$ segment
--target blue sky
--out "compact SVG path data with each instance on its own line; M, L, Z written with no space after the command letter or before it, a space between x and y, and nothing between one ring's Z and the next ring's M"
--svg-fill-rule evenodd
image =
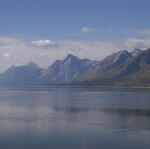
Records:
M130 51L135 48L140 48L145 49L150 47L150 21L149 17L150 11L149 7L150 5L150 0L0 0L0 62L1 66L6 68L13 64L20 65L24 64L31 60L44 67L48 66L57 59L63 59L67 54L71 53L82 58L86 57L92 59L101 60L106 56L120 50L128 50Z
M98 39L105 39L105 40L113 38L122 38L128 36L127 32L123 34L118 31L124 31L133 30L146 29L150 27L150 21L149 17L150 11L149 7L150 5L150 0L0 0L1 5L0 6L0 17L1 23L0 34L22 34L30 36L35 36L46 38L61 39L72 38L65 35L67 34L80 32L80 29L85 26L99 30L103 31L112 30L116 32L114 33L108 32L101 34L105 37L101 38L99 34L94 36L93 33L89 39L95 38ZM85 36L81 36L84 40Z

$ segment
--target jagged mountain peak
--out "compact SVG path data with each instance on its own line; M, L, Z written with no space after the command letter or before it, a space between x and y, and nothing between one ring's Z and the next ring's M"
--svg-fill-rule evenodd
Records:
M65 65L63 66L66 66L79 65L85 61L81 59L76 56L72 55L73 54L68 54L67 57L61 62Z
M72 58L77 57L72 54L69 54L65 57L68 58Z
M132 56L135 56L139 54L142 50L137 48L136 48L134 49L133 49L132 53L131 51Z
M64 60L62 62L66 64L76 63L80 64L78 63L86 63L87 65L92 64L93 65L97 63L97 61L92 60L85 58L82 59L72 54L68 54Z
M121 50L115 53L121 54L125 54L129 52L126 50Z
M37 67L38 67L37 64L32 61L29 62L29 64L28 62L26 66Z
M119 51L115 53L114 53L110 56L114 56L117 55L115 56L128 55L132 55L126 50L122 50L120 51Z
M79 58L78 57L71 54L68 54L64 60L64 63L66 61L79 60Z
M108 65L111 64L116 63L116 62L121 60L122 61L123 60L124 62L124 58L126 60L128 58L132 57L132 54L125 50L124 50L114 53L111 55L107 57L102 61L101 60L100 64Z

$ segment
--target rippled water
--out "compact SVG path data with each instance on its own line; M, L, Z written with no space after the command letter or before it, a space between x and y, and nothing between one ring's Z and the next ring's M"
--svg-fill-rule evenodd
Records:
M95 88L77 88L45 87L20 87L16 88L0 88L0 148L5 149L150 149L150 90L127 90L123 89L118 90Z

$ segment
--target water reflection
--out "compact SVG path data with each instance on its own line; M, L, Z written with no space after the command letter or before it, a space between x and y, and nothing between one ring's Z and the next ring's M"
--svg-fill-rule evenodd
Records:
M25 148L39 149L44 148L81 149L94 149L101 148L105 149L114 148L124 148L149 149L150 147L149 141L150 135L150 93L141 91L128 92L127 90L123 91L111 91L113 90L106 91L99 89L96 90L83 88L64 88L55 88L39 89L33 88L35 89L19 89L8 90L6 89L0 90L0 147L7 149L11 147L16 149Z

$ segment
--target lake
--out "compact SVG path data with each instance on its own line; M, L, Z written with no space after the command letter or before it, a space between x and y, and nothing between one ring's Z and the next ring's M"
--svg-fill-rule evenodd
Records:
M10 88L0 88L0 148L3 149L150 149L150 90L146 89L109 89L94 87L69 87L20 87Z

